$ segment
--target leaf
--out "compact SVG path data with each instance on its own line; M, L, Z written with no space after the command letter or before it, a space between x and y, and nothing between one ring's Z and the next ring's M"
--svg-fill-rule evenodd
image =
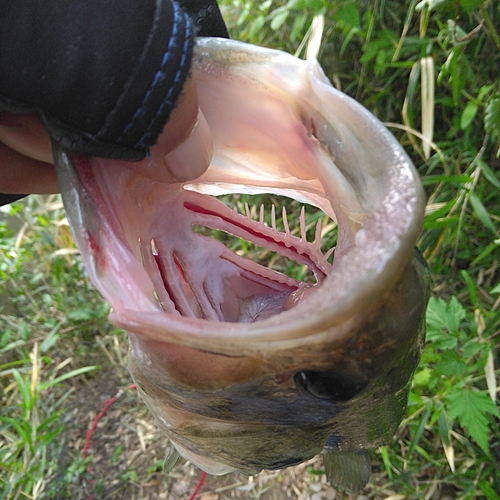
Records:
M37 428L37 434L41 434L42 433L51 426L54 422L58 421L58 420L65 410L60 410L58 411L57 411L51 415L40 424Z
M478 485L481 490L487 499L488 500L500 500L500 496L486 480L479 482Z
M302 13L296 16L295 17L293 27L290 35L290 39L292 42L296 40L302 34L307 18L308 17L306 13Z
M476 115L478 110L478 104L474 102L469 102L465 107L462 113L460 122L460 126L463 131L468 128L472 122Z
M262 12L267 12L269 9L273 1L274 0L264 0L259 6L259 10Z
M443 408L439 415L438 422L438 428L441 439L447 460L450 466L451 471L455 473L455 458L454 449L450 439L450 428L445 409Z
M33 398L30 390L29 383L24 381L20 373L17 369L13 369L12 372L17 384L17 387L22 397L22 405L25 417L27 416L29 411L33 405Z
M464 373L466 369L466 364L461 358L456 351L452 350L447 350L441 354L441 359L434 369L434 374L439 376L442 375L447 376L445 377L458 376Z
M449 0L424 0L417 4L416 7L416 11L420 11L426 7L428 7L429 11L435 10L440 8L443 7L449 7L454 3Z
M465 175L430 175L425 177L422 181L424 186L429 185L441 183L462 185L473 182L474 180L471 176ZM438 211L445 213L450 209L453 204L455 200L451 203L447 203ZM435 214L438 210L431 213Z
M484 343L476 341L477 340L470 340L463 346L462 351L462 355L464 359L466 359L470 358L478 353L483 351L484 349Z
M288 9L302 10L309 9L314 11L314 13L318 13L322 9L327 6L325 0L290 0L284 7Z
M336 20L351 28L360 28L360 16L358 7L355 2L348 2L341 6L338 11L336 16Z
M459 324L466 314L464 309L454 296L447 304L443 299L431 297L428 307L426 316L427 330L427 339L435 344L435 347L441 349L453 349L457 344L457 337L459 333Z
M306 0L306 7L314 11L315 14L320 12L324 7L328 5L328 3L323 0Z
M472 190L469 194L469 199L473 210L475 214L482 223L488 229L494 234L496 234L495 227L486 209L481 201L475 192Z
M493 242L485 248L483 250L470 264L470 268L472 268L478 264L484 259L491 253L498 248L498 244L494 242ZM499 289L497 293L499 293L500 289Z
M492 422L491 415L500 417L497 407L492 401L486 391L479 391L466 387L459 387L455 386L445 397L450 420L456 420L488 456L489 454L488 444L489 432L489 426Z
M65 380L94 370L98 368L98 366L88 366L77 369L73 370L54 379L44 383L40 385L40 391L55 385Z
M306 1L304 0L289 0L289 1L284 7L288 9L291 9L302 10L306 8Z
M434 59L429 56L428 57L422 58L420 62L421 66L421 107L422 135L427 140L423 140L422 147L426 161L430 158L430 144L433 140L434 128L434 110L435 104L434 99L435 87L434 64Z
M317 59L320 50L324 27L324 15L318 15L313 18L310 29L310 35L307 43L306 50L305 58L308 60Z
M474 82L474 73L467 58L462 52L462 48L458 43L449 55L445 63L442 67L438 79L440 81L444 80L444 76L448 76L452 91L452 98L455 106L459 106L461 94L467 82ZM449 29L454 33L459 29L454 23Z
M101 303L98 307L94 307L90 308L84 306L78 309L76 309L67 313L67 317L71 320L77 322L88 321L93 319L97 319L105 316L109 309L107 303Z
M450 217L442 218L435 220L431 220L427 221L423 224L425 229L429 229L440 228L449 226L451 227L458 224L459 220L459 216L452 216Z
M276 31L282 27L288 16L290 11L287 9L278 12L278 8L276 11L273 11L277 14L272 13L271 15L273 16L271 21L270 26L273 31Z
M416 432L412 438L410 446L407 455L408 460L418 444L425 430L425 426L427 425L430 415L431 411L429 406L427 406L424 415L420 418L420 422Z
M470 275L464 268L462 271L461 269L461 274L467 286L468 291L471 299L472 304L476 307L477 307L477 293L475 284Z
M432 371L431 369L426 367L416 373L413 378L413 383L415 387L422 386L426 386L428 383L432 375Z
M460 3L461 7L465 9L469 14L473 11L475 10L483 4L485 0L460 0Z
M485 131L491 135L493 139L500 138L500 97L496 97L488 102L487 106L486 106L484 122Z
M497 176L483 160L479 160L478 165L482 173L489 182L495 187L500 189L500 181L498 177Z
M0 422L4 422L6 424L13 426L22 440L24 445L28 444L30 451L33 451L32 433L32 429L30 428L29 423L24 420L17 420L13 418L9 417L4 417L0 416Z
M42 353L46 353L52 346L56 344L56 343L59 338L59 334L57 333L59 329L62 324L61 320L49 333L45 339L41 342L40 349Z
M393 468L392 464L390 460L389 454L386 446L381 446L379 449L385 469L390 480L392 480L393 476Z
M414 102L417 91L417 89L420 79L420 63L416 62L412 67L409 77L407 89L402 111L403 120L405 125L411 128L414 127ZM412 134L407 135L416 149L418 147Z
M51 442L63 431L64 427L65 426L61 425L60 426L53 430L44 434L41 436L39 436L35 447L35 451L36 451L45 447Z
M256 17L251 26L249 30L249 34L250 38L254 38L260 31L264 26L265 24L265 16L261 15L257 17Z

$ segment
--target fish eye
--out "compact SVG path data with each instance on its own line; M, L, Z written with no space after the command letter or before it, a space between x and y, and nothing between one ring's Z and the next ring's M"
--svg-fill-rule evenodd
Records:
M330 371L320 371L306 370L295 373L294 379L296 386L316 398L334 402L347 402L364 389L369 381L361 379L359 376L353 376L351 373L332 370Z

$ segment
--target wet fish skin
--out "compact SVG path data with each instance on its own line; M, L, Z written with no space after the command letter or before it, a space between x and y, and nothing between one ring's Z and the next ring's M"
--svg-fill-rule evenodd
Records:
M206 174L194 183L165 186L107 166L104 160L88 159L56 149L55 153L67 214L93 283L113 306L112 321L129 331L131 345L129 368L148 407L181 454L209 472L218 474L236 469L250 474L301 462L321 452L345 458L329 461L341 467L351 463L346 454L386 443L395 432L405 410L411 376L418 363L424 336L423 318L428 297L429 280L427 269L413 249L422 224L424 195L411 162L388 131L361 106L332 88L316 63L301 61L284 54L225 40L200 40L193 69L202 109L214 136L214 159ZM311 244L288 239L232 213L205 195L231 192L279 193L317 206L339 223L339 235L333 265L321 261ZM301 283L267 274L231 255L221 244L191 231L191 224L215 226L260 239L286 253L297 246L297 259L310 258L319 284L305 294ZM263 300L277 308L275 315L254 323L237 323L242 303L253 305ZM357 487L366 480L358 459L359 474L329 475ZM286 297L295 297L294 306L287 310Z

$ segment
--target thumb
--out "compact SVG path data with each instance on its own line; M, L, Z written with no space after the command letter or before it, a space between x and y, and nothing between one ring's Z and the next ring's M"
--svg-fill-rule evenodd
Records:
M103 167L107 164L113 164L122 166L152 180L169 183L189 181L201 176L209 166L213 151L213 143L209 127L203 114L199 108L195 82L191 77L185 84L177 106L172 112L168 121L158 139L157 144L150 148L149 154L143 160L136 162L109 159L103 160Z

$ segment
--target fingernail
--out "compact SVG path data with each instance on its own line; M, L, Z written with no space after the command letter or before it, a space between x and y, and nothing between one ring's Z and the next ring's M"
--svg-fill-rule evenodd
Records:
M188 138L175 149L168 153L164 158L166 164L172 176L177 181L182 182L195 179L202 175L206 170L211 162L213 151L213 144L210 130L203 113L199 110L197 123L194 126Z

